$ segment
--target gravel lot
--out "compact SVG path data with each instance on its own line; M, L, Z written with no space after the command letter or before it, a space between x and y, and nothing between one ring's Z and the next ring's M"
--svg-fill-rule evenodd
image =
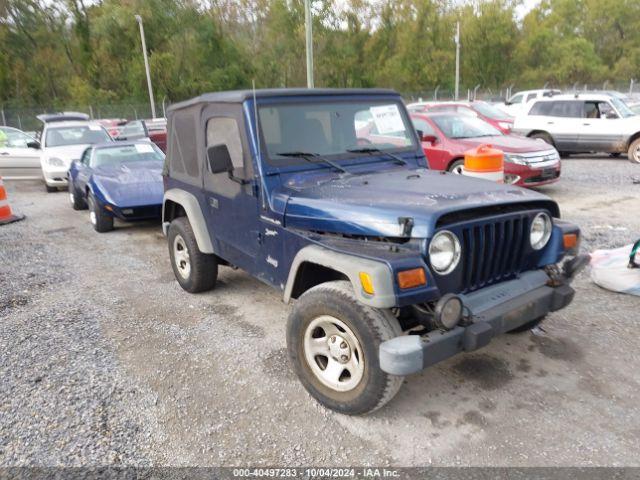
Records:
M31 465L318 465L494 465L541 466L640 465L640 407L636 397L640 387L640 298L609 293L592 285L585 271L576 281L577 295L574 305L548 318L543 332L501 337L477 353L459 356L410 378L392 404L368 417L343 417L316 405L290 371L285 354L285 320L289 310L278 293L240 271L222 268L217 290L194 296L182 291L173 278L165 242L158 223L124 225L103 236L93 231L86 212L72 211L65 192L47 194L38 182L6 182L13 209L27 214L27 220L0 228L0 466ZM585 249L620 246L640 236L640 183L640 167L621 159L593 157L564 161L562 181L541 190L560 202L564 217L583 226Z

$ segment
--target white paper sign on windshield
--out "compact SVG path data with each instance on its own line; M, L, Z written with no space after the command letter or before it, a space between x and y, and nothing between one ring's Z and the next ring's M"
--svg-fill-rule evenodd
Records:
M153 153L153 147L149 144L136 144L135 147L138 153Z
M371 107L370 110L377 128L379 134L389 134L395 132L402 132L406 130L399 110L397 104L390 104L392 105L376 106Z

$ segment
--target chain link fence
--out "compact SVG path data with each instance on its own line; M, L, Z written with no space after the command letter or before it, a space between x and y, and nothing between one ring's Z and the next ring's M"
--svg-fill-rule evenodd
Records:
M138 103L125 103L123 104L67 105L63 108L45 107L7 108L0 106L0 124L6 126L17 128L24 131L30 132L38 130L42 124L36 117L42 114L66 111L80 112L85 113L93 119L124 119L128 120L137 119L147 119L152 117L151 108L149 103L144 104ZM167 100L156 104L156 115L160 117L164 117L166 108L170 105Z
M93 119L140 119L152 117L150 103L122 103L113 104L67 105L63 108L45 107L10 108L0 106L0 124L17 128L26 131L37 131L42 124L35 116L45 113L52 113L64 111L82 112L87 114ZM458 99L463 100L484 100L497 103L503 101L519 91L537 88L549 88L558 89L566 93L610 90L622 93L634 100L640 102L640 81L633 79L627 81L605 82L598 84L585 84L577 82L571 85L556 85L550 82L543 85L535 87L512 84L499 89L483 88L481 84L470 87L465 86L460 88ZM415 92L404 92L403 97L407 103L422 101L447 101L456 99L454 89L436 86ZM166 99L156 104L156 115L162 117L166 116L165 112L170 102Z
M640 101L640 80L630 79L631 80L613 82L607 81L597 84L576 82L570 85L559 85L549 82L538 86L510 84L498 89L487 88L480 85L459 87L458 100L484 100L492 102L503 102L518 91L538 89L558 89L565 93L573 93L603 91L616 91L636 101ZM407 102L430 101L448 101L456 99L454 89L437 87L414 92L406 92L402 95Z

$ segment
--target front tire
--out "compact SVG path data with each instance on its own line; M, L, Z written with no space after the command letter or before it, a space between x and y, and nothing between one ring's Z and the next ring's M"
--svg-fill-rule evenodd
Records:
M216 283L218 272L218 264L216 255L202 253L199 249L191 225L186 217L180 217L173 220L169 226L168 235L169 250L172 268L177 281L183 289L191 293L197 293L213 289Z
M463 159L459 159L453 162L452 162L448 169L448 171L454 174L463 174L464 161Z
M628 158L632 163L640 163L640 138L639 138L635 140L630 144L627 154Z
M294 370L305 388L320 403L331 410L350 415L367 414L380 408L392 399L400 389L404 377L389 375L380 369L378 354L380 343L402 334L399 323L390 311L371 308L359 302L349 281L333 281L318 285L304 293L296 303L287 323L287 345L289 357Z
M47 193L53 193L58 191L58 188L54 186L51 186L45 183L45 188Z
M97 232L104 233L113 230L114 226L114 221L113 217L105 212L101 207L93 194L89 192L88 199L89 213L90 221Z
M70 178L69 181L68 186L69 200L71 205L74 210L82 210L87 208L87 204L80 194L79 196L77 189L74 186Z

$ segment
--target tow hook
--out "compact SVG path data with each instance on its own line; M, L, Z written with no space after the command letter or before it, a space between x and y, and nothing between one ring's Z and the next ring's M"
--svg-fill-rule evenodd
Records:
M558 287L565 284L569 284L580 271L586 267L590 260L590 255L586 254L580 254L566 261L560 266L556 265L552 265L545 267L545 271L549 277L547 284L552 287Z

